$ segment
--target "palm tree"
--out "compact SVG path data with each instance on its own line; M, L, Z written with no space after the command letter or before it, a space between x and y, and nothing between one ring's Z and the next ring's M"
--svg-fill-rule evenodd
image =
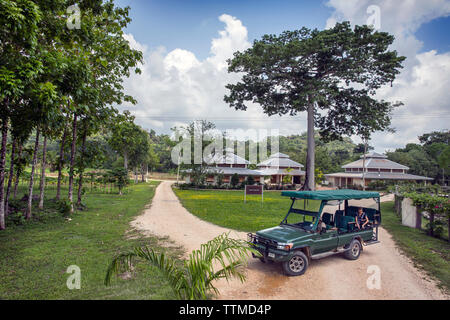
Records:
M200 249L192 251L181 267L177 266L175 260L167 256L163 253L156 253L153 249L146 247L136 247L132 251L120 254L113 259L108 268L105 280L105 286L110 284L112 275L121 272L131 270L134 258L140 258L159 268L168 281L173 290L179 299L188 299L192 300L203 299L207 299L207 295L212 292L219 294L218 289L214 286L213 282L224 277L227 281L234 277L239 278L241 282L245 282L244 266L246 265L248 254L252 253L259 255L258 251L250 247L247 242L229 238L229 234L225 233L201 245Z

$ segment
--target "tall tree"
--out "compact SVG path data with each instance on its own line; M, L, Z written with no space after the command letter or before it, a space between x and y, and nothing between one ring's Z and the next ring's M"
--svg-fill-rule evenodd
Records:
M333 28L320 31L304 28L294 31L286 31L279 35L266 35L255 41L252 47L243 52L235 52L233 59L229 59L229 72L243 73L241 81L235 84L229 84L225 87L231 92L223 98L232 107L238 110L247 110L247 101L259 104L267 115L295 115L300 112L306 111L308 115L308 141L305 189L314 190L314 160L315 156L314 128L317 127L322 137L327 140L338 139L345 135L367 136L371 132L388 129L390 125L390 112L397 104L384 101L377 101L374 97L376 90L386 83L392 83L399 72L404 57L398 56L396 51L388 51L395 38L387 33L375 31L370 26L356 26L352 29L349 22L337 23Z
M0 6L0 112L1 134L0 161L0 230L5 229L5 210L4 202L5 198L4 187L5 168L6 158L6 146L7 140L9 119L16 109L16 103L20 102L22 96L28 85L39 71L41 66L38 60L35 59L33 52L36 45L37 25L41 18L40 10L34 1L26 0L18 1L1 1Z
M74 103L74 118L72 131L73 135L69 173L69 201L73 203L73 181L76 135L78 117L83 118L106 108L111 113L115 113L114 109L110 107L113 103L119 105L124 101L132 103L137 103L131 96L126 95L122 84L125 77L129 76L132 69L139 73L138 63L142 61L142 52L131 48L129 43L124 37L123 31L130 22L129 13L129 7L123 8L116 7L113 1L86 1L81 4L80 8L83 12L83 26L80 33L85 37L80 37L80 41L76 47L79 56L84 57L83 66L87 66L86 73L81 79L79 87L73 87L70 94ZM80 72L75 72L77 80Z
M112 123L111 132L109 143L115 151L123 156L124 164L124 169L128 170L129 165L129 161L130 155L135 147L135 140L139 133L139 129L134 123L134 117L127 110L122 114L118 115Z

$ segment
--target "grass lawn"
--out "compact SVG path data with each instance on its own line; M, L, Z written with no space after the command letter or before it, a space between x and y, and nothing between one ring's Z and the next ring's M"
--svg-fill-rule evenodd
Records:
M143 263L137 264L130 280L118 278L113 280L111 287L105 287L103 283L107 266L115 254L138 245L147 244L158 250L164 250L173 256L179 256L180 252L175 249L166 249L158 246L158 239L150 237L145 238L134 232L131 240L126 232L130 229L129 222L140 213L151 200L157 183L153 182L146 184L131 185L123 196L115 194L93 193L85 194L85 203L88 209L84 211L79 211L72 216L70 221L63 217L56 209L56 203L47 200L47 208L42 212L34 208L35 220L22 225L10 226L4 231L0 231L0 299L175 299L171 289L159 271ZM81 270L81 290L69 290L65 284L70 274L65 272L70 265L78 265ZM49 188L47 195L48 199L54 198L55 188ZM18 199L23 195L22 189ZM65 196L68 190L63 190Z
M255 195L251 195L247 196L247 200L244 204L244 190L238 190L227 191L223 190L182 190L174 188L176 194L184 206L188 211L202 219L221 226L241 231L252 232L277 225L281 222L286 215L291 205L291 199L281 196L279 191L264 192L264 202L261 204L261 196ZM313 210L317 209L321 201L310 200L306 209ZM303 208L303 201L296 201L295 208Z
M411 258L416 265L432 277L438 280L439 286L450 293L450 244L446 240L434 238L426 235L424 231L422 231L401 225L401 218L397 216L394 212L393 202L386 202L382 204L382 210L383 218L382 225L393 237L398 246Z

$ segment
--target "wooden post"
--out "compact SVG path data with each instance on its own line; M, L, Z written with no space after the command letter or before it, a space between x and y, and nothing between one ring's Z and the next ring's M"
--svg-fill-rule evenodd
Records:
M367 138L364 143L364 147L363 164L363 172L362 176L363 182L363 188L364 192L366 190L365 177L365 164L366 160L367 146Z
M419 206L416 206L416 229L419 229L419 231L422 227L422 219L421 208L420 210Z

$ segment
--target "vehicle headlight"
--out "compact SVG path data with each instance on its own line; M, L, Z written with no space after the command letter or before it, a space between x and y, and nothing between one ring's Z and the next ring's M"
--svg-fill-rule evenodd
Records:
M293 243L278 243L277 245L277 249L284 250L288 251L289 250L293 247Z

